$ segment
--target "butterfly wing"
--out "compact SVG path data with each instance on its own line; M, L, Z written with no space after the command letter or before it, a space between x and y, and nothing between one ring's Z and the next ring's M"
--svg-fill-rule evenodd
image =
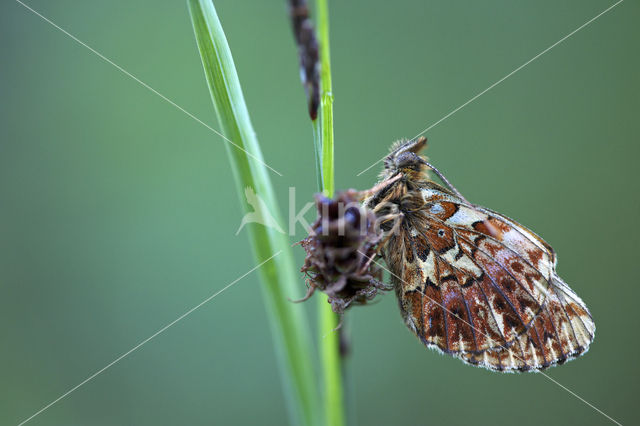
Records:
M578 356L587 351L594 336L595 328L594 324L585 305L573 291L558 277L554 275L546 304L526 332L519 336L515 343L505 348L498 347L477 354L471 353L462 353L457 356L471 364L502 371L518 370L522 371L542 369L555 365L561 364Z
M593 338L594 326L586 306L555 273L556 256L550 246L533 233L515 222L495 212L469 204L432 183L417 192L412 191L400 202L404 214L399 232L391 237L385 249L385 258L390 266L403 317L409 328L428 346L437 348L470 363L500 370L542 368L576 356L585 351Z

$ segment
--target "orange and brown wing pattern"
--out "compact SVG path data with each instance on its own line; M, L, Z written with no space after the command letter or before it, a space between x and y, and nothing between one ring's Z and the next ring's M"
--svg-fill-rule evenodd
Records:
M395 279L401 309L407 325L428 346L433 346L473 364L501 370L543 368L576 356L587 348L593 337L594 326L586 306L555 274L555 255L551 247L534 234L508 218L485 209L470 205L433 185L421 190L422 201L405 215L402 232L390 239L386 252L396 254L387 257Z
M594 336L595 326L584 304L558 277L554 277L552 284L552 290L543 309L526 332L519 337L516 343L508 347L500 347L488 350L480 354L465 353L457 355L463 360L471 364L501 371L511 371L515 370L524 371L542 369L561 364L578 356L587 351Z

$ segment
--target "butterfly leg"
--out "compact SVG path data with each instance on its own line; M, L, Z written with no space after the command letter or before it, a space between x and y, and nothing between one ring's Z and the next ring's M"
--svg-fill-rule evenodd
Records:
M394 285L387 284L375 278L370 278L370 283L374 285L377 289L384 291L390 291L394 289Z

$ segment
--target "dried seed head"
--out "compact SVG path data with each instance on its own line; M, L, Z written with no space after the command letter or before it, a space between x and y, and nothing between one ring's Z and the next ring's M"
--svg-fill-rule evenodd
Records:
M308 109L311 120L315 121L318 115L318 111L320 99L319 49L313 24L309 16L309 9L305 0L289 0L289 11L295 39L298 46L299 59L300 65L300 75L308 100Z
M334 312L341 314L352 304L363 304L373 299L378 291L391 289L380 281L382 273L381 269L373 260L378 252L378 245L381 240L381 235L376 228L376 215L359 202L360 193L354 190L348 190L337 194L336 198L332 200L320 194L315 195L318 217L312 226L309 236L300 242L306 253L306 259L301 271L306 274L309 290L304 300L310 297L316 289L326 293Z

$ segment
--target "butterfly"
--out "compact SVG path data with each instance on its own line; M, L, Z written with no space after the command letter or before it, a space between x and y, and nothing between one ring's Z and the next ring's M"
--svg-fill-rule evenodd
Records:
M380 224L387 235L379 250L388 267L404 321L408 327L426 346L456 357L467 363L499 371L534 371L561 364L586 352L594 338L595 326L586 304L555 272L557 257L552 247L534 233L506 216L468 202L442 174L418 153L426 146L426 138L422 137L415 140L396 142L384 162L385 166L377 190L362 202L379 217L394 218ZM433 172L445 183L444 187L430 179L429 172Z

